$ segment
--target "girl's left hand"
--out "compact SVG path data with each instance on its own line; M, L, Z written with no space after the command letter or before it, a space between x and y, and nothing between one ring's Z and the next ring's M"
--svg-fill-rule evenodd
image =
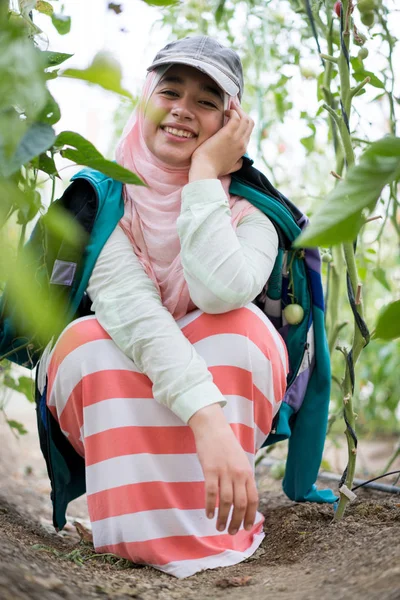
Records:
M192 156L189 174L189 181L193 181L199 179L218 178L222 176L236 171L241 167L242 163L241 157L245 154L254 125L254 121L238 105L233 109L225 111L225 115L229 118L228 122L216 133L200 145L195 151Z

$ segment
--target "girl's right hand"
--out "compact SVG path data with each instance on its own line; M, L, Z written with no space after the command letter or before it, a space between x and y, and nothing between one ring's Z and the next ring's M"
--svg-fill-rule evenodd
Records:
M252 130L254 126L254 122L244 111L239 105L231 109L225 111L225 115L228 119L227 123L213 135L201 144L194 152L191 159L191 166L189 172L189 182L201 179L216 178L229 174L238 170L242 164L242 157L246 152Z
M228 531L231 535L236 534L243 521L245 530L250 530L254 524L258 502L258 496L253 471L248 458L227 422L219 404L213 404L198 411L191 418L188 424L192 428L195 438L197 451L205 479L206 509L206 514L209 519L214 517L217 499L219 499L217 526L218 531L225 531L230 509L233 504L233 510Z

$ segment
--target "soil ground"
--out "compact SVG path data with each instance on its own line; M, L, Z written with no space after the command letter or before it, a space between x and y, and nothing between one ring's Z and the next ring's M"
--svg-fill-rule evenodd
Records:
M34 416L31 411L20 418L30 433L19 440L14 439L9 430L0 420L1 453L0 458L0 600L118 599L167 600L177 599L200 600L204 598L254 600L272 598L276 600L362 600L400 600L400 496L359 489L356 501L351 504L342 523L334 523L332 507L323 505L291 503L280 490L280 482L271 478L269 468L262 466L258 468L257 477L260 493L260 510L265 516L265 540L255 556L236 566L206 571L184 580L178 580L148 567L127 567L126 562L95 555L89 546L81 541L73 526L69 524L64 532L57 534L52 528L48 483L34 428ZM69 505L70 522L77 518L84 523L87 516L85 500L81 498ZM385 465L388 456L380 456L381 466Z

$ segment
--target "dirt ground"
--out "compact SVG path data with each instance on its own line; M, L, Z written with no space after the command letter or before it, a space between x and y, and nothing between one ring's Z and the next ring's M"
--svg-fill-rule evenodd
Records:
M258 468L257 477L261 497L260 510L265 516L265 539L257 554L238 566L206 571L184 580L178 580L148 567L130 567L124 562L96 555L83 543L72 525L59 535L51 528L51 512L48 484L34 429L34 417L30 414L23 420L30 433L19 442L0 420L1 453L0 458L0 600L46 600L107 598L121 600L132 598L146 600L201 599L205 598L253 600L272 598L276 600L359 600L400 600L400 496L360 490L341 523L332 523L332 507L290 502L280 490L280 482L271 478L268 467ZM77 518L84 523L87 516L85 501L83 497L69 505L70 522Z

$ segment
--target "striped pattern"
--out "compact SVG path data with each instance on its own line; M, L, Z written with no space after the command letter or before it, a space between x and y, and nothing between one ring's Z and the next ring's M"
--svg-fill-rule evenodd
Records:
M234 537L216 530L215 520L206 519L204 481L191 429L166 407L158 403L152 396L152 384L118 348L94 317L85 317L70 324L61 335L51 355L48 370L48 406L72 445L85 458L88 507L96 550L100 552L113 552L136 562L149 564L176 577L186 577L204 569L236 564L252 554L261 543L263 518L258 512L253 531L247 532L242 527ZM177 322L186 336L206 362L214 381L226 398L225 416L252 464L255 453L265 440L285 392L288 366L286 348L281 338L264 314L251 303L244 308L219 315L208 315L196 309Z

